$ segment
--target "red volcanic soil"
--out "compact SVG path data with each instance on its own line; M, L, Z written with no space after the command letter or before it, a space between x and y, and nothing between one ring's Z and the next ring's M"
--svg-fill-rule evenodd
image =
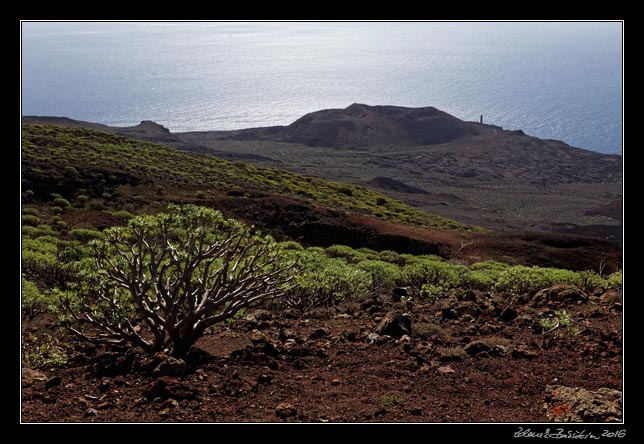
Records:
M299 315L291 311L255 310L229 328L221 327L201 339L188 359L188 371L182 376L153 376L152 368L164 358L149 359L128 348L98 348L67 337L57 345L66 348L70 360L61 368L46 368L34 373L23 369L22 414L23 422L538 422L555 421L569 409L558 406L543 408L551 384L595 390L606 388L622 390L622 336L620 295L591 295L586 302L537 300L509 303L508 299L477 293L462 293L432 304L413 301L402 303L387 295ZM406 314L411 321L411 335L397 338L369 335L376 331L382 318L395 311ZM572 316L577 333L542 336L539 319L564 308ZM46 333L54 333L54 325L44 317L23 324L23 331L42 338Z

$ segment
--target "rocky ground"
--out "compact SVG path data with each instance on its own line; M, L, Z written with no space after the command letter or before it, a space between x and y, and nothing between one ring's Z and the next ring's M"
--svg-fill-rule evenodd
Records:
M609 422L622 421L622 326L621 295L613 292L591 295L559 286L540 292L532 298L509 298L464 291L432 304L389 294L303 314L274 310L251 310L235 324L219 328L200 340L186 362L161 355L147 358L130 349L97 347L68 338L59 338L53 349L67 352L68 362L61 367L22 370L22 422L513 422L517 423L559 421ZM51 318L41 316L23 323L23 347L32 348L49 333L55 336L57 329ZM570 328L561 327L545 334L540 318L554 319L564 309L573 321Z

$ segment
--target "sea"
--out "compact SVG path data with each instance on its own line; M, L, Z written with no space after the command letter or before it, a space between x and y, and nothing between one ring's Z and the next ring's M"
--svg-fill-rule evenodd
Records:
M21 22L21 115L60 116L118 126L132 126L143 120L153 120L175 132L234 129L289 124L306 113L329 108L344 108L353 103L415 107L433 106L466 121L478 121L481 113L485 122L542 138L557 139L578 147L605 153L623 153L623 22L586 22Z

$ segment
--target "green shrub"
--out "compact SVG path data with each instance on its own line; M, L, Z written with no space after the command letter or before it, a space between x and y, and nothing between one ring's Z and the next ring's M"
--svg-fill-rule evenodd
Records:
M111 199L112 195L110 193L104 192L101 196L102 198L107 200Z
M117 210L119 211L114 211L110 213L111 215L127 220L129 220L135 217L132 213L126 210Z
M331 306L344 301L349 298L359 299L368 295L372 284L370 273L354 267L337 258L329 258L323 255L308 252L300 253L298 263L299 269L295 279L296 286L287 292L283 300L286 306L302 311L321 306Z
M195 197L198 199L202 199L207 195L201 190L197 190L195 193Z
M76 197L76 203L79 207L83 207L85 205L89 198L87 195L81 194Z
M35 336L31 335L23 342L22 353L22 362L25 367L36 369L56 367L60 367L66 364L68 360L68 356L64 349L56 345L55 339L47 334L45 341L37 345Z
M401 257L399 253L389 250L384 250L379 253L378 258L379 260L391 263L396 265L401 266L405 265L405 259Z
M615 272L610 275L607 280L608 287L617 290L622 290L623 286L623 281L622 270Z
M371 291L375 291L392 288L400 278L401 274L400 268L394 264L377 260L365 260L360 262L356 266L356 268L365 271L370 274L372 282L370 287Z
M33 238L37 237L40 235L40 231L37 227L29 226L23 226L21 231L22 235L22 237L26 237Z
M449 288L453 288L459 285L459 276L454 266L444 262L440 262L429 260L420 260L420 261L403 266L400 281L401 286L406 286L410 287L418 294L424 285L430 285L441 286Z
M38 315L47 311L51 310L54 305L54 301L51 297L40 292L36 284L28 280L23 275L22 279L21 298L21 303L23 316L28 318L29 320L33 320Z
M35 227L39 225L40 221L39 217L38 217L34 215L26 214L22 216L22 225L30 226Z
M520 295L523 294L530 294L557 284L565 284L575 286L578 280L577 274L573 271L560 269L550 268L516 266L506 270L500 274L494 289L494 291Z
M62 207L63 208L67 208L71 207L71 203L68 200L61 197L57 198L55 198L53 202L54 206Z
M57 220L54 224L54 227L59 230L65 230L68 226L68 225L65 221L61 220Z
M334 258L343 258L348 262L354 264L367 259L366 255L348 246L342 245L333 245L326 248L326 253L329 257Z
M27 207L22 209L22 214L24 215L39 216L39 212L37 208L36 208Z
M52 208L51 206L51 210L54 214L58 215L63 213L64 211L64 209L62 207L58 206L53 206Z
M577 273L575 284L578 288L589 294L599 289L603 289L607 286L607 281L594 271L589 270L585 270Z
M57 234L50 225L42 224L43 225L38 225L37 228L40 234L40 236L56 236Z
M99 239L103 237L103 234L99 231L90 229L80 228L76 228L69 231L69 236L73 239L85 243L95 239Z
M63 196L57 193L51 193L50 196L53 199L63 198Z
M364 257L364 260L380 260L378 252L371 249L369 248L363 247L356 250L356 251Z
M491 261L486 261L473 264L470 267L470 271L463 275L462 286L467 289L474 289L484 291L489 291L493 289L502 272L512 267L508 264Z
M64 168L64 170L65 174L73 177L79 175L79 173L77 169L74 167L69 165Z
M294 241L285 241L287 242L282 242L281 245L282 249L286 251L298 251L302 252L304 251L304 247L299 243Z
M218 211L192 205L170 205L167 212L154 216L146 215L131 219L126 227L111 227L103 232L103 238L90 243L91 258L76 284L61 295L63 314L60 320L72 333L92 342L108 342L121 341L135 347L141 347L149 356L167 349L172 356L183 358L190 352L194 343L212 326L232 318L243 309L272 297L280 298L290 285L293 264L282 265L283 252L270 236L263 236L238 221L227 219ZM137 329L137 325L145 325L144 329Z

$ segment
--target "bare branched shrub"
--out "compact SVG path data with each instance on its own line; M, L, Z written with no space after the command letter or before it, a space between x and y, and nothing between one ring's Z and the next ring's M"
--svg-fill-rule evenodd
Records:
M231 318L242 309L266 298L281 297L290 287L292 264L284 264L278 245L272 238L253 234L252 229L234 220L227 220L217 211L191 205L181 206L170 205L168 213L152 216L142 216L132 219L126 227L114 227L105 231L104 237L91 243L94 258L93 265L84 271L84 279L73 291L65 293L63 300L66 316L64 323L72 332L93 342L126 343L141 347L150 354L167 349L174 356L183 358L208 327Z

